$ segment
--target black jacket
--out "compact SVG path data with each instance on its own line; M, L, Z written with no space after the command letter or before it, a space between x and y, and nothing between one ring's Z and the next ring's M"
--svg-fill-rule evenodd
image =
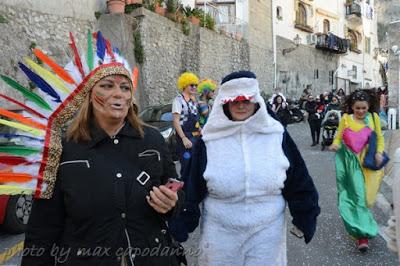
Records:
M93 265L100 266L120 266L123 255L131 266L130 257L134 257L134 265L179 265L176 256L169 256L167 250L171 251L172 242L165 221L178 210L182 200L181 196L174 210L165 215L158 214L147 202L145 197L151 187L166 183L169 177L177 177L175 166L171 159L163 138L157 130L149 127L144 128L145 135L142 139L133 128L127 123L113 140L100 128L93 126L91 132L92 140L84 143L64 142L62 155L53 197L49 200L39 199L34 201L25 239L25 248L33 249L33 247L41 249L44 253L39 256L27 252L22 261L22 266L54 265L54 255L58 256L58 265L87 266ZM137 179L144 170L151 178L143 186ZM140 180L144 183L146 174ZM148 255L153 252L153 256Z

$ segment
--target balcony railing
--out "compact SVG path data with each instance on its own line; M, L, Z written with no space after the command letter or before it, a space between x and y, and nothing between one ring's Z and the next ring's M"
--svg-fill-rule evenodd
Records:
M240 19L225 12L220 8L219 9L218 4L213 4L206 1L204 2L196 1L196 6L202 9L214 19L216 28L220 33L223 33L229 36L236 37L240 36L240 38L248 39L248 23Z
M347 52L350 47L350 40L341 38L333 34L318 34L317 37L317 41L316 48L338 54L342 54L347 53Z
M356 15L357 17L361 18L362 14L361 11L361 7L358 3L352 2L353 3L349 2L351 3L346 4L346 16Z

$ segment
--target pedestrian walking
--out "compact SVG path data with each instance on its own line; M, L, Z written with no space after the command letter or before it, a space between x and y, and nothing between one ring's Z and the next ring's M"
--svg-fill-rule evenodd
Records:
M198 139L201 133L200 122L199 124L200 115L198 109L198 103L196 99L197 89L199 81L198 77L194 74L190 72L185 72L179 77L177 85L180 92L175 98L172 105L173 120L173 124L176 131L177 151L181 165L181 176L191 155L191 150L193 145Z
M333 96L331 101L326 107L326 113L332 110L340 111L341 110L341 106L339 100L340 99L336 96Z
M301 95L299 100L299 104L301 109L305 109L305 105L308 99L308 98L311 94L311 89L304 89Z
M274 98L273 102L271 110L272 108L272 110L276 115L279 119L282 124L282 125L286 127L289 121L290 117L290 113L289 113L286 101L284 101L283 97L279 95L278 95Z
M297 231L293 231L300 237L304 236L306 244L311 241L316 227L316 219L320 211L318 204L318 194L299 151L288 133L281 124L274 118L271 110L267 111L265 103L260 94L258 82L254 73L247 71L240 71L229 74L223 79L208 121L203 130L203 136L195 146L187 175L185 209L178 218L175 236L180 241L186 241L188 232L193 231L198 225L200 216L199 203L203 202L201 225L199 265L286 265L286 236L285 207L287 201Z
M383 155L384 147L384 139L381 130L380 120L377 113L378 109L378 104L376 96L372 93L362 90L358 90L349 95L344 104L344 114L340 122L337 134L330 149L336 152L336 175L338 194L338 208L346 229L349 234L357 240L358 249L362 252L368 251L368 239L374 238L378 232L378 227L370 209L373 205L383 176L383 170L373 170L364 166L367 151L369 147L368 142L370 136L375 132L377 137L376 154L371 155L375 157L376 165L381 165L384 159Z
M199 120L200 126L202 129L206 123L213 104L214 92L217 86L217 85L213 80L209 79L203 79L199 84L197 90L199 95L199 99L198 103L200 116Z
M345 101L346 95L344 90L341 88L340 88L337 93L337 96L339 97L339 101L342 105Z
M306 110L308 114L308 123L309 123L312 140L312 142L311 146L315 146L319 144L320 137L321 123L323 118L324 106L324 105L320 103L319 96L315 101L312 95L310 95L306 104L305 105Z
M97 52L92 51L92 33L89 33L88 50L90 60L80 60L79 64L71 62L67 65L69 74L55 63L46 57L53 67L75 84L73 92L60 99L60 103L48 120L42 167L38 175L43 176L43 189L33 203L32 209L25 236L25 247L22 259L22 266L45 265L104 266L163 265L178 266L180 262L176 254L156 252L151 255L145 251L159 244L161 249L180 249L172 241L165 220L179 210L178 194L164 185L169 177L177 177L175 166L169 155L164 139L157 130L145 125L138 117L138 109L133 94L132 72L122 55L110 49L103 50L108 42L98 31L95 36L97 41ZM64 87L58 83L52 89L52 94ZM90 61L87 66L85 61Z

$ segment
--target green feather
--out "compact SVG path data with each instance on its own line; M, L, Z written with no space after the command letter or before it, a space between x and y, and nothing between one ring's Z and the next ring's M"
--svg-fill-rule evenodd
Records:
M18 156L26 156L31 155L37 153L39 153L41 150L37 148L30 147L19 145L9 145L5 146L0 146L0 153L4 153L13 155Z
M40 107L44 109L51 110L53 110L52 109L45 100L35 93L32 92L27 89L14 80L6 76L2 75L0 75L1 79L8 84L8 85L22 93L25 97L34 102Z
M92 71L94 67L93 51L92 34L90 30L88 30L87 39L87 58L89 70Z

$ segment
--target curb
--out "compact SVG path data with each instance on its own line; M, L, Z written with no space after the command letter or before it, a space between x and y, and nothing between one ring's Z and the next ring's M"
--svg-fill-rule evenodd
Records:
M379 209L383 211L384 215L388 218L394 213L392 208L393 204L393 192L392 188L393 178L392 174L393 170L393 162L389 161L388 165L385 168L385 175L382 181L381 185L380 190L377 195L376 205ZM390 158L394 158L394 154L397 148L400 147L400 130L385 130L383 132L385 140L385 149L388 154Z

